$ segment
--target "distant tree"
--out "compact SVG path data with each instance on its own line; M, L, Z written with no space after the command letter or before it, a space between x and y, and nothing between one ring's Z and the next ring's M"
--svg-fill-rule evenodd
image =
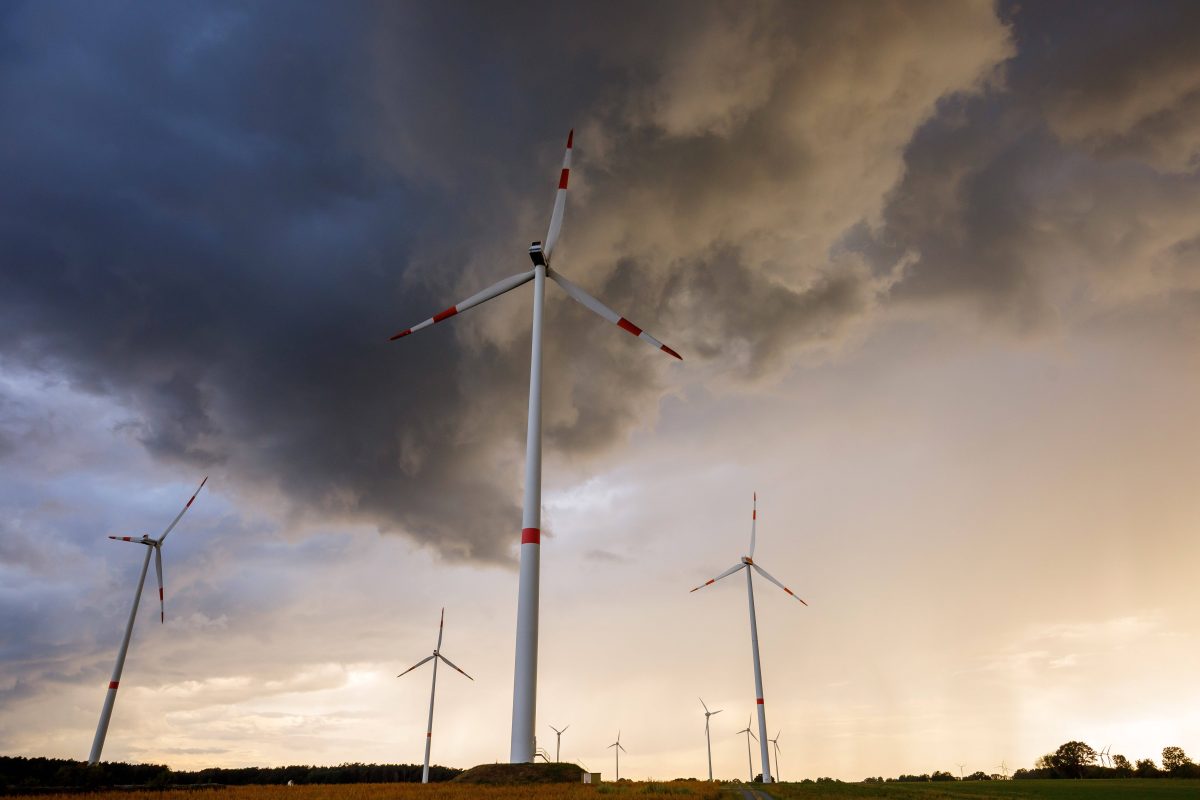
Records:
M1127 777L1133 773L1133 766L1124 755L1118 754L1112 757L1113 768L1121 777Z
M982 771L978 771L967 776L962 780L969 781L973 781L992 780L991 776Z
M930 781L952 781L956 780L955 776L951 773L947 771L936 771L930 775Z
M1095 763L1097 759L1096 751L1085 743L1077 741L1071 741L1061 745L1051 758L1051 762L1054 768L1062 774L1082 779L1085 768Z
M1166 771L1173 772L1183 767L1192 763L1182 748L1174 746L1168 746L1163 749L1162 754L1162 768Z
M1135 771L1137 776L1142 778L1157 777L1160 775L1160 771L1152 759L1142 759L1137 761Z
M1053 770L1055 767L1055 755L1052 753L1039 757L1035 762L1035 769L1040 770Z

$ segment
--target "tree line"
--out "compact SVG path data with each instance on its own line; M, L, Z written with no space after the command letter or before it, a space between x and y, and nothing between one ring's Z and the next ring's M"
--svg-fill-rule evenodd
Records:
M1033 779L1063 779L1164 778L1200 778L1200 767L1189 758L1183 749L1175 745L1163 748L1160 768L1150 757L1132 762L1121 754L1108 756L1077 740L1062 744L1055 752L1040 757L1032 769L1018 769L1011 775L1012 780ZM947 771L937 771L916 775L904 774L895 778L867 777L863 783L965 781L994 780L1004 776L978 771L960 778Z
M1150 757L1132 762L1124 755L1103 756L1084 742L1070 741L1060 746L1055 752L1044 755L1038 759L1033 769L1018 769L1013 775L1013 779L1052 778L1187 778L1200 778L1200 767L1189 758L1183 749L1177 746L1164 747L1161 756L1161 768Z
M17 789L39 787L98 789L117 786L167 787L171 786L273 784L324 784L421 782L422 764L374 764L348 763L335 766L307 766L224 768L208 768L196 771L175 771L164 765L107 762L91 765L81 761L38 757L33 758L0 756L0 788ZM460 774L463 770L430 765L430 781L447 781Z

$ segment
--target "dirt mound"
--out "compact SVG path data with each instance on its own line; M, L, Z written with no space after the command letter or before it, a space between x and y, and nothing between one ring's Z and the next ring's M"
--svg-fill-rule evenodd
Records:
M547 763L545 764L490 764L480 765L467 770L454 778L453 782L473 784L500 785L552 783L580 783L583 771L579 766L571 763Z

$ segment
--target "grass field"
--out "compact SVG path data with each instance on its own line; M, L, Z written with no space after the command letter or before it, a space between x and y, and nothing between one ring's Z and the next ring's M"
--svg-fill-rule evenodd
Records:
M485 786L448 783L432 784L373 784L286 786L251 786L189 791L144 791L54 795L55 800L469 800L580 800L602 796L606 798L688 798L723 800L742 797L738 786L691 782L602 784L598 786L559 784L524 786ZM1126 780L973 782L865 784L779 784L757 790L780 800L795 798L822 800L837 798L885 798L923 800L978 799L1085 800L1200 800L1200 780Z
M824 800L828 798L893 798L897 800L979 799L987 800L1008 798L1038 800L1182 800L1200 800L1200 781L1164 779L1122 779L1118 780L1043 780L868 784L793 784L783 783L768 787L767 793L780 800L803 798L807 800Z

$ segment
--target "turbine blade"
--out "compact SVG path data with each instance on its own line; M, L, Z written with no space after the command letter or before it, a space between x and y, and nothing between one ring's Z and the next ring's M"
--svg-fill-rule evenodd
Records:
M155 562L160 603L160 624L165 624L165 610L164 593L163 576L161 552L161 545L154 546L155 556Z
M756 541L756 519L757 515L756 508L756 492L754 492L753 499L752 522L751 540L750 544L749 557L752 558L754 554Z
M430 655L415 664L403 672L397 675L396 677L400 677L408 673L427 662L433 659L434 655Z
M557 270L548 270L548 275L560 285L566 293L578 302L604 319L677 359L682 360L682 356L678 352L667 346L590 295L577 285L570 281Z
M702 699L703 698L698 698L704 708L706 713L711 713L706 705Z
M520 286L532 279L535 271L530 271L509 277L420 323L397 333L390 337L391 342L439 322Z
M438 640L436 650L440 651L442 643L443 636L444 622L444 608L443 606L439 623L439 629Z
M472 677L445 657L439 652L437 656L439 658L448 665L466 677L467 677L473 681Z
M714 583L738 571L747 565L743 563L739 563L712 579L690 590L690 592L694 592L698 590Z
M160 546L167 536L174 528L178 523L182 517L190 507L202 488L206 484L208 476L205 476L200 485L189 499L185 505L158 539Z
M145 537L116 536L110 535L107 537L112 540L136 543L148 544L152 543Z
M711 715L715 715L721 713L722 711L723 710L719 710L715 711L711 712L710 711Z
M564 215L573 144L573 128L569 133L549 228L543 251L548 262L560 234Z
M627 751L623 746L618 743L618 747L619 747L621 751L627 752Z
M753 569L763 577L776 585L788 594L806 606L808 605L806 601L796 595L787 587L756 564L752 564Z

